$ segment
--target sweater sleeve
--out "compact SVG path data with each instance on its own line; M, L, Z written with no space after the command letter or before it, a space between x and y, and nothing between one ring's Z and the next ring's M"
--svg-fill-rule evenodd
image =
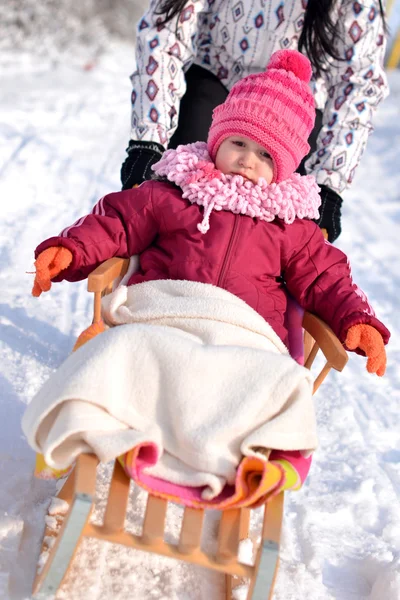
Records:
M38 246L35 251L35 257L50 246L64 246L72 252L73 258L71 265L60 273L53 281L77 281L85 278L99 265L106 260L115 256L126 258L139 254L149 247L159 231L159 222L155 215L152 198L152 183L146 183L139 188L110 194L105 196L95 205L90 214L84 216L65 229L57 236L47 239Z
M321 231L311 221L304 225L303 240L302 245L290 252L284 270L284 279L289 292L299 303L304 309L317 315L330 326L341 342L344 343L348 329L352 326L360 323L369 324L376 328L382 336L385 344L389 341L390 334L386 327L378 319L365 294L354 282L352 278L350 265L346 255L323 238Z
M363 3L341 2L338 8L337 21L338 30L336 51L343 60L332 60L323 77L327 92L327 99L323 112L323 124L317 140L317 148L307 161L305 166L308 174L313 174L319 184L323 184L340 193L350 185L366 145L368 137L373 129L372 124L373 115L378 105L388 94L388 85L383 65L386 43L384 28L377 0L369 0Z
M180 102L186 90L184 73L194 61L196 54L196 47L199 28L198 23L206 9L206 0L189 1L179 15L164 25L160 25L161 17L155 13L159 5L159 0L151 0L149 8L139 23L137 29L136 56L137 67L131 78L133 88L131 99L132 106L131 123L131 139L156 142L166 147L177 126Z

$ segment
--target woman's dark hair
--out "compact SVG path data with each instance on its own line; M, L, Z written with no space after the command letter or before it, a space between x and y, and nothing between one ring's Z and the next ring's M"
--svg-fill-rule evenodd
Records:
M344 57L340 57L337 53L335 47L335 38L339 37L331 17L332 10L335 0L308 0L305 15L303 28L299 40L298 47L299 51L305 51L312 64L315 75L320 75L326 68L324 65L327 56L337 60L344 60ZM170 21L183 10L188 0L160 0L156 13L162 17L161 24L165 24ZM382 0L379 0L380 11L384 26L384 31L387 32L387 28Z
M319 75L327 69L324 65L326 58L330 57L337 60L345 60L343 56L339 56L335 48L335 40L338 36L335 25L332 21L332 10L335 0L309 0L307 6L305 13L303 29L299 39L298 48L300 52L304 50L309 59L312 64L315 75ZM382 0L378 0L385 33L387 28Z
M155 13L163 17L160 24L165 24L170 21L183 10L188 1L189 0L160 0L156 9Z

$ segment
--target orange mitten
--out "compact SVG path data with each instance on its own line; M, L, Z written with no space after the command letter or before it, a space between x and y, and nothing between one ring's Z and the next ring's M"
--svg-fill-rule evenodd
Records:
M355 350L357 347L364 351L368 359L367 362L367 370L371 373L375 373L379 376L383 376L385 374L386 366L386 353L382 337L378 330L372 326L367 324L358 324L349 328L346 338L345 344L349 350Z
M32 291L32 296L39 297L43 291L49 291L51 287L51 279L59 274L62 270L67 268L72 263L73 256L70 250L62 246L57 246L53 247L50 247L40 253L35 262L36 271L34 283Z

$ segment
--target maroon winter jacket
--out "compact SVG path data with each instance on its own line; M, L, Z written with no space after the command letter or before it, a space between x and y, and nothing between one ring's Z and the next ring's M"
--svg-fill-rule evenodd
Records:
M129 285L155 279L192 280L216 285L238 296L265 318L285 343L288 335L283 322L287 299L285 287L305 309L319 316L329 324L340 340L344 342L348 328L357 323L371 324L379 331L386 344L390 335L387 329L375 316L365 295L352 281L348 260L344 253L325 241L318 226L310 220L296 219L290 226L277 217L272 223L226 211L211 211L209 232L202 234L197 227L202 218L202 208L182 198L181 190L168 183L149 181L134 189L110 194L103 197L94 208L91 214L80 219L57 237L53 237L40 244L36 250L36 256L50 246L64 246L73 252L72 265L53 280L76 281L87 277L100 263L114 256L127 258L138 253L140 260L140 270L130 278Z

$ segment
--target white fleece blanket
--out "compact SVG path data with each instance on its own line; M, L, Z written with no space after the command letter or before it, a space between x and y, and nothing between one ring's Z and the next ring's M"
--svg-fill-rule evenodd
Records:
M103 299L103 317L107 324L118 325L97 336L70 356L50 378L28 406L23 418L23 429L32 447L42 453L48 465L65 469L81 452L95 452L101 461L110 461L142 442L151 442L158 447L159 461L147 471L155 476L180 485L207 486L203 497L211 498L219 494L226 483L234 483L236 470L243 455L257 454L257 448L312 451L317 445L311 374L292 359L281 341L264 319L243 301L226 291L211 285L185 281L160 280L127 287L123 285Z

